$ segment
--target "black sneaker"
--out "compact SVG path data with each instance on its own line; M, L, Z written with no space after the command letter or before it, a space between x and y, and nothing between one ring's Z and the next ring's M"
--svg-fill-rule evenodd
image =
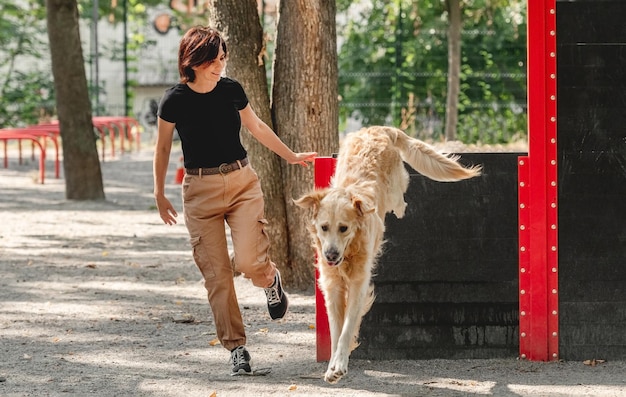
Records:
M231 375L249 374L253 373L252 372L250 364L251 357L245 346L241 345L231 351L231 362L233 366L232 368Z
M287 296L284 292L282 288L280 274L277 269L274 284L270 287L264 289L267 299L267 304L269 313L272 319L274 320L283 318L287 310L289 305Z

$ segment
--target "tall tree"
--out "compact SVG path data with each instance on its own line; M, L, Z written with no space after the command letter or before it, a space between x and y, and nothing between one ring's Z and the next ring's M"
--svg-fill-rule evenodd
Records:
M286 144L298 151L316 150L320 155L327 156L338 150L338 81L336 22L336 0L280 0L273 74L272 95L272 109L277 133ZM312 270L313 253L302 210L297 208L291 201L313 187L313 170L300 167L287 166L283 162L284 188L287 203L287 224L289 228L289 270L285 278L293 285L308 286L312 284Z
M64 174L66 181L66 198L80 200L105 199L102 178L92 121L92 116L85 73L79 29L79 18L76 0L47 0L47 26L58 114L62 138Z
M240 81L246 90L251 105L259 117L271 127L273 125L271 117L269 91L265 65L263 31L258 13L256 0L224 0L211 3L209 10L210 22L225 35L229 49L229 60L227 66L227 74ZM266 202L266 217L269 221L267 229L272 241L270 253L272 258L281 269L281 274L286 277L285 266L289 263L288 248L289 240L282 178L281 159L272 153L249 134L244 132L241 139L249 153L255 169L259 175ZM287 286L288 278L284 278Z
M212 3L210 13L213 24L227 35L229 54L228 74L242 82L258 115L272 127L285 143L296 151L316 150L321 154L329 155L338 149L337 85L337 62L334 0L304 0L280 2L280 11L274 63L271 112L263 55L263 36L255 0L224 0ZM313 169L288 165L244 134L244 143L254 159L254 165L261 179L266 201L266 214L271 226L268 230L273 241L272 256L280 268L285 284L292 288L306 288L313 285L313 263L314 255L305 225L305 214L292 203L293 199L313 187Z

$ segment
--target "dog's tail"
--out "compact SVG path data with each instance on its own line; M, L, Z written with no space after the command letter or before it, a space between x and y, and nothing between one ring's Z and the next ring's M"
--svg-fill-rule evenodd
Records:
M387 132L397 148L398 148L404 161L408 163L411 167L425 176L431 179L442 182L454 182L478 176L481 174L482 167L478 165L467 168L463 167L458 161L461 156L453 156L440 153L433 147L424 142L409 136L400 129L387 127Z

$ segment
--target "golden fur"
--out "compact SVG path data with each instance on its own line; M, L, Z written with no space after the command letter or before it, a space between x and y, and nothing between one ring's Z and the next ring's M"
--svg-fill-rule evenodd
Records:
M437 181L452 182L474 177L480 175L481 167L464 168L457 162L458 158L444 155L422 141L412 138L397 128L376 126L348 134L341 143L335 172L329 188L314 191L294 201L298 205L312 210L310 229L318 258L319 278L318 282L325 299L329 322L331 341L331 356L325 376L327 383L335 383L348 372L349 353L357 346L358 334L362 318L370 308L374 298L371 278L383 241L385 213L393 211L398 218L403 217L407 205L403 199L410 180L403 161L425 176Z

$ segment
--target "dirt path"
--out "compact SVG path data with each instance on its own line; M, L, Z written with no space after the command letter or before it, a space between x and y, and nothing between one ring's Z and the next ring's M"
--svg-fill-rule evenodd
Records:
M272 367L272 373L262 377L230 377L227 351L212 342L216 335L199 273L190 258L186 230L182 223L170 228L162 224L153 206L150 150L118 157L103 164L107 202L69 202L64 199L64 180L55 180L48 166L46 185L35 184L36 162L18 166L13 157L9 169L0 168L0 396L295 396L299 395L324 396L463 396L473 394L504 396L626 396L626 362L608 362L592 367L579 362L539 363L522 362L513 357L499 360L351 361L349 375L334 387L321 381L326 363L316 363L313 292L291 293L291 311L286 319L273 323L266 312L263 292L239 277L236 282L249 337L249 347L255 367ZM171 184L169 196L180 210L179 186ZM168 177L173 178L176 160Z

